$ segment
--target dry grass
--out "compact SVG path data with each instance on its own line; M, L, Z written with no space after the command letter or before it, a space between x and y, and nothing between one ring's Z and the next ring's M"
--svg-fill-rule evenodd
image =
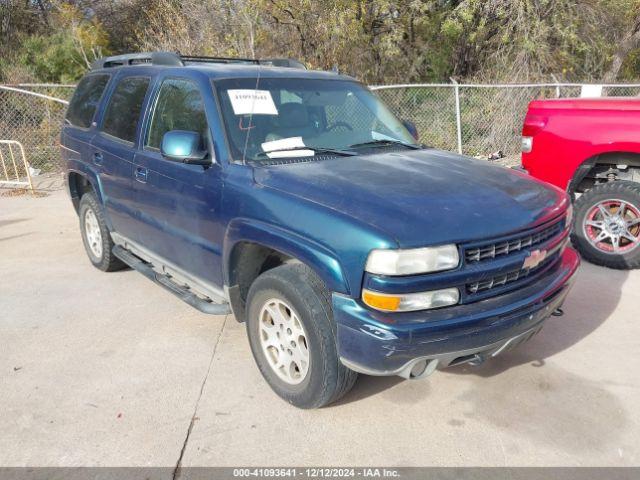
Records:
M26 195L31 195L37 198L45 197L49 195L48 193L42 192L35 190L33 192L28 188L22 187L17 188L12 188L4 189L0 194L0 196L5 197L16 197Z

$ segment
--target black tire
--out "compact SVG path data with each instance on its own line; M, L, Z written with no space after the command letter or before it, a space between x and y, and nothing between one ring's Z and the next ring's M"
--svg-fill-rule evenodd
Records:
M631 269L640 267L640 244L627 252L617 254L612 252L606 252L593 245L589 240L585 231L585 222L588 218L589 212L599 204L608 200L621 200L632 206L636 211L640 211L640 184L626 181L616 181L596 186L583 194L577 199L574 205L575 217L571 237L572 243L584 259L594 264L616 269ZM633 233L638 233L634 226Z
M127 266L113 254L112 250L114 245L104 218L104 214L101 206L93 192L87 192L81 198L79 206L79 217L81 234L85 250L92 264L97 268L105 272L121 270ZM92 211L95 216L100 230L102 247L100 255L96 255L90 246L85 225L88 211Z
M357 373L350 370L339 362L336 339L336 327L332 314L330 295L320 278L308 266L301 264L286 264L263 273L253 283L248 293L246 326L252 352L261 373L276 394L297 407L306 409L322 407L338 400L352 388L357 378ZM260 343L260 313L267 302L272 299L280 300L290 305L304 328L309 355L308 370L300 384L292 385L281 379L269 363Z

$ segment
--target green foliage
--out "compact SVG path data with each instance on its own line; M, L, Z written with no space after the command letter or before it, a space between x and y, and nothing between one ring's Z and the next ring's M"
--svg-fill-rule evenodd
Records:
M49 36L35 35L27 38L24 42L20 53L17 58L18 63L30 69L35 77L43 82L60 83L72 83L79 79L86 70L86 66L76 49L73 40L67 32L60 32Z
M119 52L161 49L202 55L299 58L312 68L337 68L369 83L448 81L450 77L488 81L549 81L552 74L561 80L579 81L600 80L607 75L612 78L637 79L640 34L633 35L634 27L640 20L640 0L414 0L398 1L384 0L126 0L51 0L42 2L6 2L0 4L0 24L10 26L0 30L0 81L25 78L35 81L73 82L84 72L92 60L111 51Z
M5 79L15 77L18 81L27 80L56 83L74 83L87 71L91 62L109 51L107 34L98 21L86 19L78 9L71 5L62 5L47 20L48 28L41 28L41 31L20 32L14 40L16 44L12 52L6 52L0 64L0 75Z

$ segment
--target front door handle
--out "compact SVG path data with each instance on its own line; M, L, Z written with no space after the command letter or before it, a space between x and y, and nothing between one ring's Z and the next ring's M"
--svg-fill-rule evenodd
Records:
M135 172L134 174L137 181L142 183L146 183L147 179L148 171L148 169L143 167L137 167L135 168Z
M95 165L101 166L103 163L104 158L103 157L102 153L98 152L95 152L93 156L93 161Z

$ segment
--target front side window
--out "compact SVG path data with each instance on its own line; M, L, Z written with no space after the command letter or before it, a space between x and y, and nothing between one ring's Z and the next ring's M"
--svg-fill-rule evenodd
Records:
M269 158L279 158L321 155L367 153L382 146L396 148L418 148L414 139L404 126L374 94L357 82L345 80L336 80L288 78L242 78L214 81L221 107L225 127L234 158L252 161L259 161Z
M159 149L161 145L164 134L173 130L181 130L197 132L201 137L203 143L202 148L206 148L206 140L209 136L208 129L202 96L197 85L191 80L171 78L163 82L160 89L151 121L145 145L149 147Z
M144 100L150 81L150 77L126 77L119 82L110 98L103 122L102 129L105 133L128 142L134 142L140 114Z
M88 128L90 125L101 98L109 79L109 75L90 75L81 80L76 89L67 111L65 119L68 124L84 128Z

